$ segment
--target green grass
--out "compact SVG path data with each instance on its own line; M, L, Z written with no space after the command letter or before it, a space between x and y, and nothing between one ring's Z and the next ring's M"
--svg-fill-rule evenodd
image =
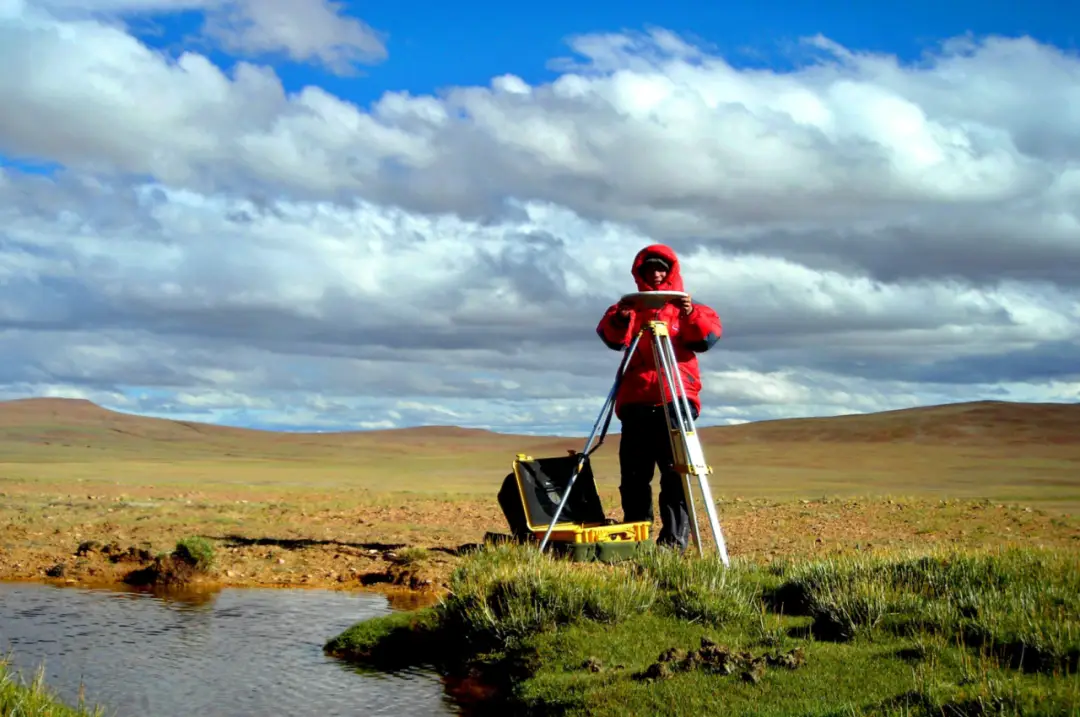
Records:
M212 542L200 536L190 536L182 539L177 542L173 555L177 558L186 561L198 570L205 572L211 569L215 563L215 552Z
M430 558L431 553L428 549L420 547L407 547L396 551L396 558L399 563L406 565L411 565L421 563Z
M1080 659L1080 562L1076 553L1023 550L1011 550L998 553L939 554L890 560L851 558L804 563L784 561L768 571L783 580L771 596L773 600L786 599L794 610L813 616L813 626L819 637L841 640L880 632L907 637L928 634L959 637L964 643L990 652L1016 669L1050 672L1061 670L1076 673Z
M103 711L99 708L91 710L84 705L73 707L63 703L44 682L44 671L40 667L30 682L21 679L9 666L9 659L0 658L0 717L86 717L104 715Z
M327 653L383 669L422 660L449 672L478 674L497 689L506 713L571 714L943 715L1080 714L1080 568L1076 554L1035 549L955 551L778 562L766 565L737 560L728 571L715 560L651 549L631 561L613 565L575 563L540 555L533 549L492 545L469 556L453 575L450 594L433 608L361 622L326 643Z

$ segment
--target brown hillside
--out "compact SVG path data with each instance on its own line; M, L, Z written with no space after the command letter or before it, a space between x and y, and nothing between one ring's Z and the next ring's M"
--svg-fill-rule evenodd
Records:
M118 432L152 439L183 440L193 437L216 437L245 438L261 440L334 442L376 437L380 439L396 441L452 440L491 438L499 435L491 431L453 426L429 426L371 431L315 432L281 432L138 415L110 410L84 399L46 398L29 398L0 402L0 429L26 428L68 430L79 427L102 427Z
M132 449L147 442L163 445L197 445L208 450L261 450L270 447L282 450L358 447L366 446L482 450L516 450L554 453L583 446L585 437L518 436L455 426L432 426L370 431L349 431L330 433L293 433L241 428L136 415L113 411L81 399L33 398L0 402L0 442L9 444L75 443L125 445ZM952 445L1052 444L1080 444L1080 404L1031 404L985 401L831 417L782 419L731 426L701 428L702 440L708 445L744 443L906 443ZM617 442L618 420L613 420L608 440Z
M562 451L583 441L555 437L508 436L486 430L448 426L430 426L370 431L316 432L282 432L136 415L110 410L83 399L31 398L0 402L0 446L11 456L27 449L37 452L44 449L77 447L162 458L161 452L172 455L193 455L263 456L274 459L334 454L342 449L391 454L406 454L427 449L452 453L491 450Z
M705 442L716 444L747 443L796 443L819 442L854 443L902 443L985 446L1009 444L1080 444L1080 403L1020 403L982 401L886 411L878 413L829 417L772 420L734 426L703 428L702 433Z
M124 413L107 409L85 399L51 398L27 398L0 402L0 426L7 427L54 424L58 426L91 425L114 425L118 427L140 427L146 431L179 430L182 426L192 431L191 427L200 425L186 422ZM203 424L207 429L218 429L228 432L247 433L251 430Z
M247 429L180 421L128 414L107 409L84 399L42 398L28 398L0 403L0 437L10 440L77 440L83 433L100 437L103 433L123 437L173 442L204 441L208 439L230 440L255 437L263 432Z

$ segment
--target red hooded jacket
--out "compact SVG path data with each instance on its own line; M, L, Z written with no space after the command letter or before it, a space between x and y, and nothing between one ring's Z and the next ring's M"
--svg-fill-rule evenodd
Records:
M701 384L697 353L708 351L722 335L722 325L717 313L706 305L694 302L691 314L684 317L678 304L669 304L659 309L635 310L628 324L620 323L617 304L610 306L603 315L596 329L598 335L608 347L614 350L626 350L634 336L651 320L663 320L667 324L687 397L698 413L701 407L699 396ZM622 406L634 403L656 405L673 400L669 388L664 384L662 393L657 374L650 335L644 334L628 364L616 397L615 412L620 418ZM654 244L643 248L635 257L631 270L639 291L657 290L672 291L685 291L678 258L671 248L662 244ZM663 258L671 265L666 278L660 286L650 287L639 274L639 270L646 258L654 255Z

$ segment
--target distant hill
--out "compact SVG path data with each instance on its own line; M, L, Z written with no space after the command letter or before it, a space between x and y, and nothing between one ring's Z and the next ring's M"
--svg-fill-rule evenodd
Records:
M373 431L313 432L281 432L262 429L237 427L140 415L111 410L84 399L48 398L26 398L0 402L0 429L26 427L65 430L81 427L103 427L114 431L148 438L185 440L193 435L241 437L264 439L272 436L276 440L336 440L370 437L376 434L417 440L450 438L459 439L500 435L491 431L453 426L431 426Z
M555 452L581 447L585 437L518 436L453 426L432 426L384 430L325 433L297 433L233 427L128 414L110 410L83 399L31 398L0 402L0 443L10 450L16 446L75 445L136 451L149 445L174 447L212 453L230 452L284 455L290 452L329 451L367 447L390 451L404 451L431 446L442 449ZM763 421L739 425L701 428L702 441L708 445L743 443L914 443L968 445L1015 444L1080 444L1080 404L1020 403L985 401L905 409L867 414ZM611 433L619 431L618 420L612 421Z
M760 443L795 443L818 442L855 443L911 443L967 445L1018 444L1080 444L1080 403L1024 403L993 401L980 401L903 409L865 414L815 418L799 418L765 421L726 427L702 428L706 442L721 443L755 442Z
M22 451L30 450L37 457L43 449L64 448L82 448L151 458L240 456L278 459L319 455L330 456L337 452L362 450L373 455L391 456L433 448L443 452L505 451L512 444L513 450L562 452L584 439L543 436L509 436L487 430L452 426L430 426L368 431L312 432L290 432L236 427L131 414L108 409L83 399L45 398L29 398L0 402L0 455L17 456Z

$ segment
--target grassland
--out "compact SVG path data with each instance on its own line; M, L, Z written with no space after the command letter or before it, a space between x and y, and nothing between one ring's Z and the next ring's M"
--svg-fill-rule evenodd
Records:
M981 551L944 549L811 560L783 560L768 566L739 558L728 571L714 558L681 557L665 550L650 550L629 563L578 565L515 546L494 546L472 553L452 576L449 596L436 606L361 622L326 643L327 653L376 669L393 669L416 663L435 665L449 675L459 698L473 694L490 714L618 714L863 715L1063 715L1080 712L1080 572L1073 554L1034 548Z
M301 585L348 588L370 585L441 589L468 547L507 527L494 496L516 452L555 456L583 446L582 437L524 437L447 427L341 434L282 434L147 418L108 411L87 402L45 399L0 403L0 579L51 580L81 584L116 582L188 537L202 536L214 546L215 563L204 579L210 585ZM900 548L934 547L1041 546L1076 551L1080 544L1080 406L979 403L848 417L780 421L701 430L708 458L716 470L712 486L732 555L765 562L792 556L812 558ZM618 519L617 433L593 456L598 487L609 516Z

